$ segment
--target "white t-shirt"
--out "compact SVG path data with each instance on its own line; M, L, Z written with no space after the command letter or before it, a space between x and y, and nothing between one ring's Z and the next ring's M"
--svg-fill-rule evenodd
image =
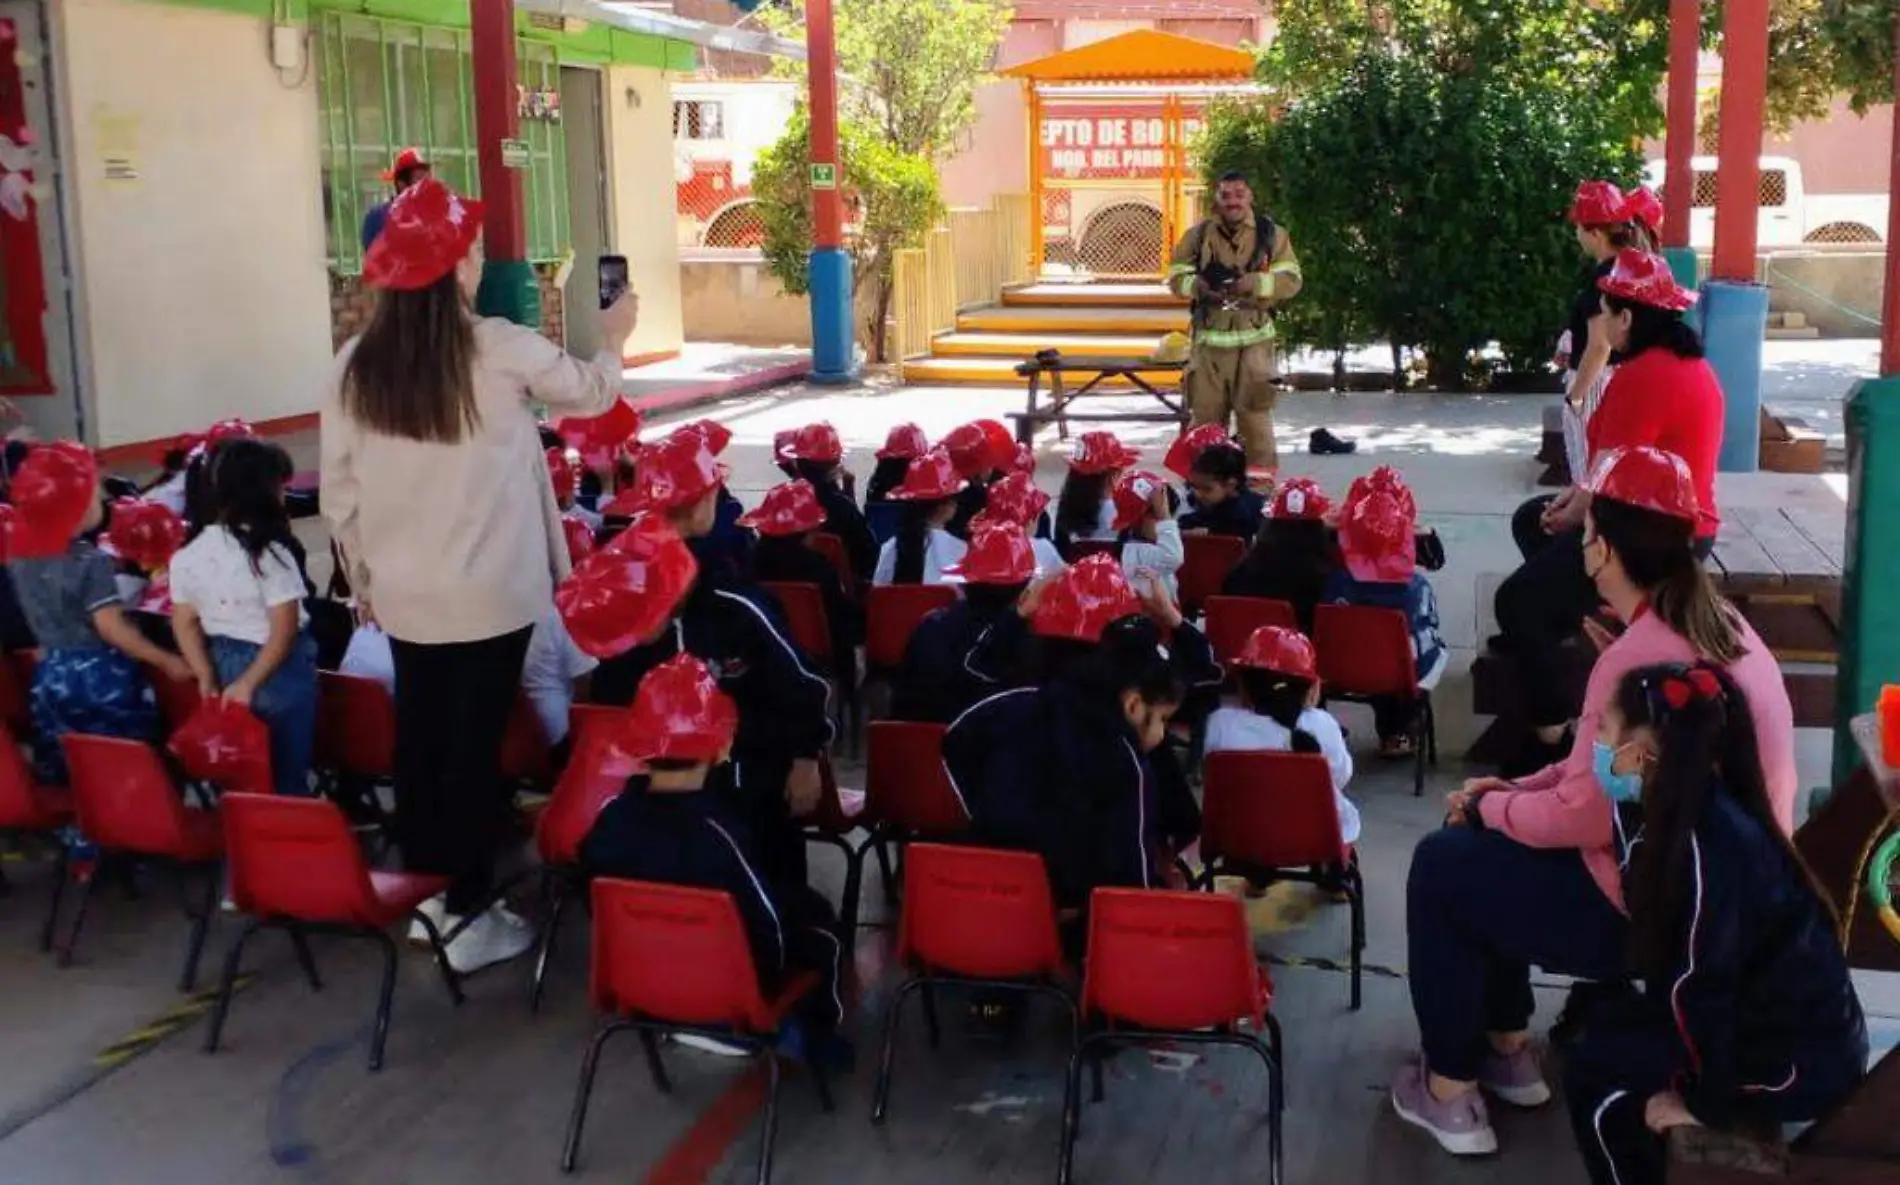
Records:
M260 557L257 569L235 536L222 525L211 525L177 553L168 568L174 605L188 605L197 611L204 633L262 645L270 640L269 610L277 606L303 600L306 590L291 553L280 544L272 544ZM308 614L299 606L299 627L307 624Z
M1156 541L1152 543L1132 538L1122 545L1121 564L1131 584L1140 592L1142 582L1136 574L1144 569L1152 571L1162 579L1172 597L1178 599L1178 585L1176 574L1184 563L1185 551L1178 523L1169 518L1156 523Z
M1357 806L1343 794L1354 773L1353 760L1338 722L1328 712L1309 707L1299 716L1298 727L1315 738L1330 769L1343 842L1354 843L1360 835L1361 821ZM1286 752L1292 749L1292 733L1272 718L1244 708L1222 708L1209 715L1206 729L1205 753L1233 750L1258 750Z
M551 609L534 624L523 669L522 686L540 721L548 744L558 744L567 736L575 681L598 668L598 660L580 650L574 642L557 612Z
M944 584L943 569L961 560L967 551L967 545L946 531L933 527L927 532L922 584ZM882 544L874 575L873 584L888 585L894 582L897 559L897 539L893 538Z

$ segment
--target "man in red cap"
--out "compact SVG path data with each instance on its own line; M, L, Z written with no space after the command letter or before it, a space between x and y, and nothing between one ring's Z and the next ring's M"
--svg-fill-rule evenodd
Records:
M393 184L394 192L392 197L366 211L361 228L361 245L365 253L380 234L387 217L390 202L398 195L432 173L432 167L417 148L409 147L398 153L390 168L381 175L382 179Z

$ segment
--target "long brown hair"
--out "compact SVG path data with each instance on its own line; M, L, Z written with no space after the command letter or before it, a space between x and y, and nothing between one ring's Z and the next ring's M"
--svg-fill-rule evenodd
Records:
M1616 555L1632 582L1649 595L1649 609L1670 629L1688 641L1699 656L1711 663L1728 667L1745 654L1734 607L1719 595L1691 548L1694 525L1678 518L1599 496L1590 503L1590 516L1596 533Z
M418 290L384 290L343 375L342 407L360 425L383 434L427 442L456 444L481 425L473 389L474 335L454 269L432 285Z

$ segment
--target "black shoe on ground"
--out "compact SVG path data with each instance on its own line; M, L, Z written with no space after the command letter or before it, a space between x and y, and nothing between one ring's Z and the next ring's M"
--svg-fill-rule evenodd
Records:
M1356 452L1356 442L1342 439L1334 435L1327 428L1317 428L1311 434L1309 440L1309 452L1314 455L1348 455Z

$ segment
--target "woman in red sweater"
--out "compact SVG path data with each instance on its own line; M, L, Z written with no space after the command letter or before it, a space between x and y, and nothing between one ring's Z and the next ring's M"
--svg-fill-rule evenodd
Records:
M1684 458L1694 480L1699 510L1696 553L1705 558L1720 525L1715 503L1715 470L1723 433L1724 401L1716 375L1704 357L1700 338L1682 316L1697 300L1694 292L1679 286L1662 258L1629 248L1619 253L1610 272L1598 280L1602 307L1591 323L1587 348L1602 361L1613 352L1620 361L1585 431L1591 467L1611 449L1651 446ZM1584 566L1580 541L1588 491L1577 485L1558 495L1542 513L1543 542L1500 587L1494 603L1504 645L1516 658L1534 731L1517 760L1505 764L1506 776L1532 772L1560 759L1570 747L1565 739L1577 706L1567 696L1562 650L1598 602Z

